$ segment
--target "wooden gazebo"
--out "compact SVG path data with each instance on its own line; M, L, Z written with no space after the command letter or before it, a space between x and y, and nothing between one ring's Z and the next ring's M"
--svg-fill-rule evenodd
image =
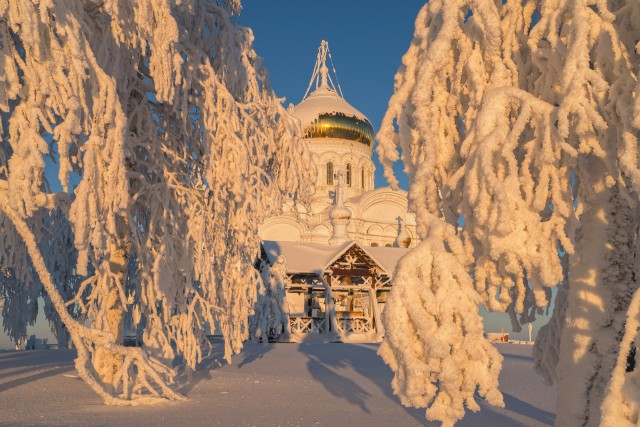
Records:
M391 285L390 279L398 259L409 249L385 247L364 247L354 242L349 242L335 246L307 243L264 241L262 255L265 261L272 264L283 254L291 283L286 290L291 339L296 340L304 339L304 335L309 333L326 334L332 341L378 341L382 339L384 332L381 321L381 316Z

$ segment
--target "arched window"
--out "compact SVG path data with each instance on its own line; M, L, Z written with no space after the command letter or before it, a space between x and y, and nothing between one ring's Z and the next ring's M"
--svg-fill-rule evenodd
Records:
M348 187L351 187L352 183L352 169L351 164L347 164L346 167L346 183Z
M363 166L361 169L361 188L364 189L365 189L365 169Z
M326 181L327 185L333 185L334 177L333 167L333 163L329 162L326 166Z

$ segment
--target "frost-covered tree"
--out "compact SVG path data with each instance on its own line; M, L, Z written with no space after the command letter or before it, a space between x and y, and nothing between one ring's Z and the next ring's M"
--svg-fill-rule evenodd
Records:
M426 414L428 419L442 421L444 425L452 425L454 421L464 417L465 407L473 411L481 409L475 399L476 389L487 402L496 406L504 406L502 395L498 389L498 377L502 364L502 357L491 343L483 337L482 320L476 310L482 299L476 291L461 259L467 259L463 248L456 239L455 228L441 221L431 224L427 238L399 262L394 280L394 296L387 301L383 315L385 338L378 352L396 373L391 386L405 406L428 407Z
M636 292L629 306L626 322L626 330L622 340L616 362L602 407L601 425L608 426L632 427L637 424L640 417L640 354L637 350L638 343L640 343L640 292ZM631 363L634 369L627 369L630 357L634 357ZM634 344L636 351L632 352Z
M79 353L75 365L82 378L110 404L133 404L163 398L182 399L173 389L177 373L173 363L182 359L185 369L194 369L207 345L204 330L218 327L225 338L225 357L237 352L248 335L248 319L260 279L252 264L260 246L256 228L270 212L280 207L284 197L303 197L313 172L303 144L299 144L299 127L270 89L267 74L253 50L251 30L236 25L234 16L241 12L240 0L126 1L54 1L0 2L0 108L2 115L0 157L0 264L17 296L37 281L44 289L47 301ZM61 192L54 193L44 178L45 156L57 162ZM134 348L121 345L126 321L132 321L141 333L143 347ZM43 234L42 228L55 216L53 233ZM6 307L12 304L11 293L3 292Z
M4 274L0 274L0 295L5 295L7 303L2 312L2 317L4 330L17 346L27 338L27 326L35 323L42 297L44 300L44 312L58 341L60 348L66 348L68 344L68 333L46 294L31 264L26 264L27 268L20 269L0 267ZM38 247L47 259L47 267L52 273L59 291L68 299L74 295L79 285L79 277L72 272L75 265L75 252L73 246L73 237L68 222L59 208L48 211L41 211L31 219L35 233L39 236ZM18 255L10 250L18 243L14 239L20 237L14 234L11 224L0 218L0 227L2 240L5 245L0 251L4 259ZM69 306L66 310L74 317L78 317L78 307Z
M41 291L40 283L23 283L18 280L11 271L7 270L0 272L0 290L2 291L0 308L2 309L3 329L9 338L18 346L27 338L27 326L35 324L38 307L38 297Z
M251 338L264 343L268 342L269 337L277 338L284 334L286 338L290 333L288 312L288 306L286 296L286 288L292 283L286 272L286 260L283 254L274 261L273 265L262 260L259 267L261 281L258 292L259 293L254 314L250 320L250 332Z
M637 2L565 1L430 1L418 14L414 39L396 77L396 87L379 134L379 152L389 181L396 182L390 165L399 158L398 147L410 179L409 198L423 243L417 247L424 264L401 262L395 277L406 277L395 284L385 315L385 325L408 317L415 333L396 338L390 330L380 354L396 369L395 391L410 403L422 388L397 385L417 352L425 361L434 356L441 361L421 376L423 383L437 385L433 399L420 402L420 406L431 406L426 415L450 424L463 415L460 396L452 399L447 417L435 417L429 412L442 393L451 393L449 384L466 378L464 369L443 379L445 361L456 359L464 346L485 344L480 331L464 329L462 308L441 323L452 334L436 356L431 349L438 340L414 330L426 318L439 315L444 296L427 299L420 304L402 298L410 287L425 286L433 290L443 285L443 275L423 275L426 268L461 271L453 278L474 288L486 309L510 313L516 324L530 322L549 301L551 288L566 279L552 323L540 337L546 345L537 351L547 358L537 364L550 381L557 379L562 405L558 405L558 425L598 425L604 392L619 352L629 302L638 285L634 275L638 218L638 111L633 90L637 91L638 55L632 50L638 39ZM493 363L487 363L476 384L481 391L498 386ZM435 246L454 256L429 267ZM452 230L442 234L444 224Z

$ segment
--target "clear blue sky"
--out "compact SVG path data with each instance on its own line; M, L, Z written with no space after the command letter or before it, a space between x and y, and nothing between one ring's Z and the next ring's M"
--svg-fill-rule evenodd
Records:
M345 98L370 119L377 131L392 93L394 76L412 39L415 17L423 4L424 0L405 0L392 2L377 0L325 0L321 2L304 0L245 0L240 23L253 29L255 39L254 46L269 71L272 85L278 96L286 98L286 103L299 103L307 88L321 40L328 40L337 73ZM509 323L505 315L484 315L486 319L486 329L490 331L510 330ZM35 328L29 328L29 332L42 336L51 336L42 312ZM382 174L382 169L376 155L376 187L388 185ZM401 188L408 189L407 177L402 172L402 166L398 163L395 169L400 180ZM8 337L0 330L0 349L11 347ZM540 325L539 320L535 325L534 334Z

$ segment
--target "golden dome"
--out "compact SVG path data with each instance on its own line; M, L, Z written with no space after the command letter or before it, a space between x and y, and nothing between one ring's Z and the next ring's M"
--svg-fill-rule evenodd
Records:
M320 139L325 138L340 139L362 143L369 147L373 147L374 131L372 124L363 114L348 103L341 94L337 92L330 78L326 64L326 57L328 53L328 45L324 40L319 50L318 57L308 92L314 79L316 83L316 89L310 94L304 97L303 101L295 107L294 114L301 122L304 138L311 139Z
M374 137L374 128L368 119L330 88L325 86L321 86L295 108L295 116L300 119L304 137L309 139L332 138L343 139L362 143L372 148Z

